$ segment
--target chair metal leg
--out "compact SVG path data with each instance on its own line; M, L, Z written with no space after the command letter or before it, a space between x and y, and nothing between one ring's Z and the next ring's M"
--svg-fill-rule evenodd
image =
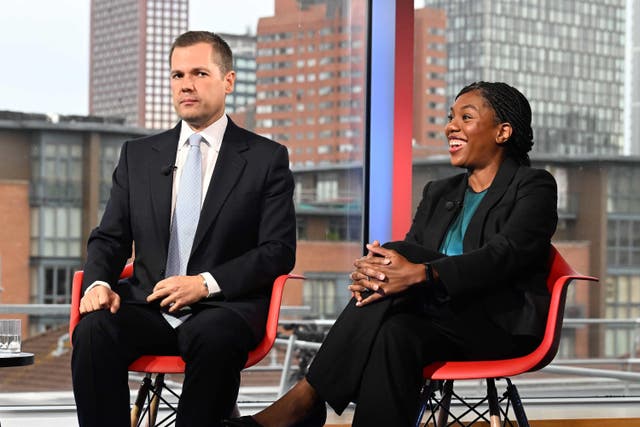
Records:
M519 427L529 427L528 420L518 392L516 387L509 378L506 378L507 384L507 392L508 398L512 405L515 416Z
M137 427L146 401L151 388L152 387L151 374L147 373L143 379L140 385L135 402L131 409L130 414L131 427Z
M427 405L430 405L430 410L433 416L434 409L432 402L432 397L438 385L439 381L435 381L427 379L421 390L419 398L419 406L417 418L415 423L415 427L419 427L425 412ZM431 418L431 416L427 421L427 423Z
M420 427L420 423L423 417L429 398L428 390L430 386L431 382L429 380L425 380L425 382L422 387L420 391L419 400L418 412L414 427Z
M486 379L487 387L487 396L489 405L490 423L490 427L501 427L500 410L500 404L498 398L495 383L495 379L491 378Z
M160 404L162 392L165 383L164 382L165 374L159 373L156 377L153 388L151 399L149 402L148 419L148 427L152 427L156 425L158 410Z
M490 427L503 427L503 421L506 425L515 426L509 416L509 406L512 406L517 422L517 427L530 427L516 387L512 383L509 378L504 378L507 382L507 388L504 394L499 399L494 378L490 378L486 380L487 393L486 397L474 403L467 402L463 397L456 394L453 390L454 380L432 381L426 380L420 395L420 405L418 417L415 423L415 427L419 427L428 405L430 413L425 425L436 427L444 427L453 425L468 426L475 425L476 422L483 421L488 423ZM459 414L451 413L450 408L452 398L465 405L466 410ZM462 418L474 414L474 419L463 422ZM440 401L436 396L436 388L440 388ZM500 406L506 403L506 409ZM453 421L448 422L451 416Z
M444 384L443 388L441 392L441 396L440 407L438 413L438 419L436 426L446 426L448 421L448 417L450 412L450 405L453 392L453 380L446 380Z
M156 374L156 379L152 382L151 373L146 373L143 379L137 394L136 399L131 409L130 415L131 427L140 427L145 420L147 427L152 427L156 426L158 412L161 400L162 401L171 406L166 400L162 398L162 392L165 387L165 374ZM165 425L164 423L169 421L171 415L162 420L159 425ZM176 394L169 390L176 396Z

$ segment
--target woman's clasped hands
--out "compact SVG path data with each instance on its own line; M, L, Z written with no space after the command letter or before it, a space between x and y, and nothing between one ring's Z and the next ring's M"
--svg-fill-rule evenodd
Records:
M427 279L423 264L413 264L395 250L383 248L377 240L367 245L368 254L354 261L355 270L350 274L351 283L348 288L357 301L355 306L364 306L387 296L405 291L411 286Z

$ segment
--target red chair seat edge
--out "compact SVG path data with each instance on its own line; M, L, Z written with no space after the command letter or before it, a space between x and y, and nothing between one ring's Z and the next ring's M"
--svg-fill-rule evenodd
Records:
M567 286L574 280L599 281L596 277L580 275L565 261L552 244L550 252L550 271L546 282L551 295L550 307L543 339L539 346L532 352L523 356L509 359L476 361L457 361L435 362L424 367L423 372L424 378L435 380L452 380L498 378L507 377L539 369L547 365L555 356L560 335Z
M265 335L256 348L249 353L245 368L255 365L263 359L273 346L277 333L280 309L284 286L288 279L304 279L304 276L293 274L286 274L278 277L274 281L267 319ZM129 366L129 371L151 373L184 373L184 362L180 356L169 356L145 355L140 357ZM81 296L81 290L83 271L76 271L73 276L72 289L72 296L69 331L70 338L80 318L79 307ZM131 276L133 271L133 264L129 263L124 268L120 278L125 278Z

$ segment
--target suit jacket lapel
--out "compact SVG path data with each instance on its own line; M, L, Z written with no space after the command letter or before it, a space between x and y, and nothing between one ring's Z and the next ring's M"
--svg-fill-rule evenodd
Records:
M241 134L238 127L229 119L222 142L216 163L203 205L192 249L192 255L206 235L208 230L213 224L222 206L244 171L246 165L246 161L240 153L248 148L247 142L242 139Z
M174 128L161 134L154 138L151 146L150 155L148 162L149 190L151 199L151 210L150 215L153 217L156 229L164 248L168 247L170 229L171 209L172 192L173 184L173 173L165 173L161 170L175 164L179 136L180 134L180 123Z
M485 220L489 212L502 198L519 167L517 162L508 157L503 162L498 171L484 198L480 203L468 226L467 230L465 234L463 244L465 252L480 247L482 236L482 231Z
M466 174L461 174L459 180L444 190L442 198L437 196L437 204L432 218L429 224L429 230L425 234L425 247L435 250L439 250L442 241L453 219L459 214L468 180Z

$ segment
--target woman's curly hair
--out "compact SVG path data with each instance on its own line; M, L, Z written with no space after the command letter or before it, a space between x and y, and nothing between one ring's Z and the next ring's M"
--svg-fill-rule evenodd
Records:
M532 148L533 144L533 131L531 127L532 112L529 102L525 96L517 89L505 83L499 82L487 82L482 81L475 82L463 88L456 97L456 99L463 94L473 91L477 91L484 98L494 111L497 123L502 123L507 122L511 124L512 130L512 135L505 144L508 156L513 158L520 164L530 166L530 159L528 153Z

